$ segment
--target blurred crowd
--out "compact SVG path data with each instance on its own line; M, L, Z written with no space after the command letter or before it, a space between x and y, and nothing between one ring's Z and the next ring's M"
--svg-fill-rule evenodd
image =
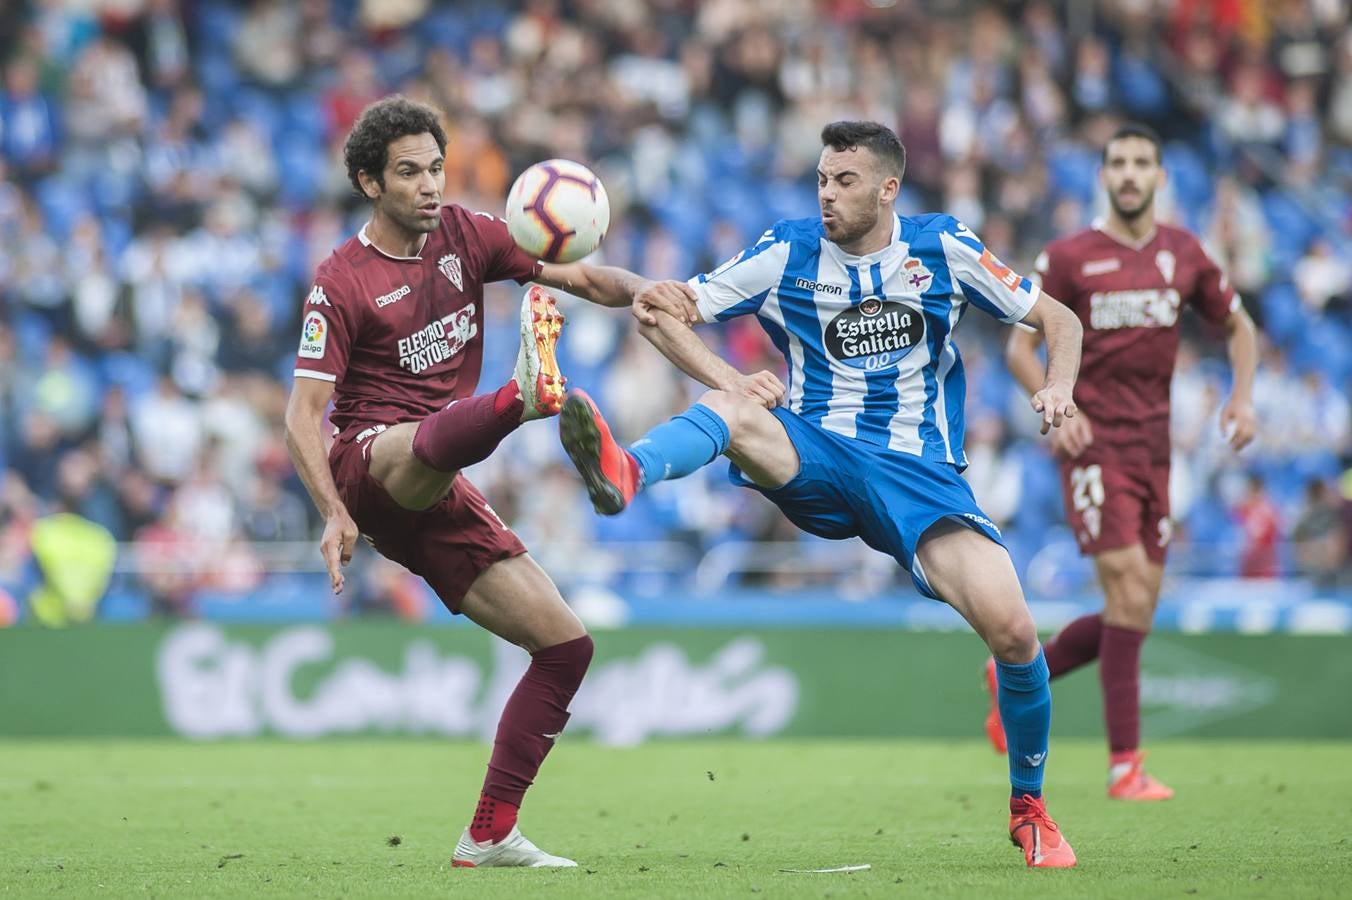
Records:
M1302 573L1327 586L1348 581L1349 387L1352 355L1352 32L1342 0L1005 0L547 0L439 3L417 0L14 0L0 11L0 593L21 598L42 575L32 524L58 513L96 524L121 545L112 582L164 614L201 614L201 593L257 590L276 570L314 568L317 520L284 452L280 429L303 303L315 265L365 220L340 163L344 134L366 103L397 90L445 112L447 199L496 213L515 173L543 157L577 158L600 172L613 202L612 229L598 258L656 277L684 277L717 266L779 218L813 215L819 127L836 118L872 118L896 127L910 155L899 210L952 212L978 232L995 253L1025 271L1048 239L1085 226L1102 208L1095 175L1102 141L1125 118L1148 122L1164 135L1170 179L1159 200L1165 219L1195 229L1238 287L1264 333L1257 446L1234 458L1215 425L1229 377L1219 336L1188 322L1175 385L1177 568L1197 574L1260 576ZM653 492L619 523L593 517L546 425L525 428L471 475L562 582L670 586L702 559L728 560L729 580L791 586L827 576L860 597L895 582L894 567L855 544L832 549L829 576L767 562L749 542L805 540L756 494L729 487L722 464ZM1003 329L972 315L957 336L969 369L970 477L985 508L1006 530L1020 568L1070 556L1054 471L1000 359ZM563 359L572 381L594 390L628 439L685 405L696 389L636 338L626 316L570 304ZM497 286L489 294L484 387L507 378L515 352L513 286ZM704 334L741 368L779 365L752 321ZM353 605L402 608L405 580L370 560Z

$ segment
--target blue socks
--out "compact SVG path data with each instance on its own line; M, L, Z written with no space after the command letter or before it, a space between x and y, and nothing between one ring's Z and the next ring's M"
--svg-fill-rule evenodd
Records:
M1041 798L1051 719L1051 695L1049 687L1049 673L1044 654L1040 646L1035 660L1022 664L1009 664L996 659L999 713L1006 733L1012 795L1019 798L1026 794Z
M722 454L728 448L730 439L729 429L723 419L703 404L696 404L683 413L656 427L629 447L629 451L640 465L639 487L669 479L681 478L694 472Z

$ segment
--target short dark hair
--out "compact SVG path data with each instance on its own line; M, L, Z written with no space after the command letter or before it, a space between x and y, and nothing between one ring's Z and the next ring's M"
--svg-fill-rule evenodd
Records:
M344 148L344 158L349 179L358 196L366 197L359 180L359 172L364 170L384 188L383 171L388 161L388 147L391 142L405 136L429 133L433 136L441 153L445 153L447 138L436 113L431 107L408 99L401 95L393 95L370 104L361 113L348 136Z
M1160 136L1153 128L1141 123L1128 123L1119 127L1109 138L1103 146L1101 163L1106 164L1110 145L1119 140L1135 137L1144 139L1150 142L1155 148L1157 162L1162 162L1162 142Z
M906 150L894 131L886 126L873 121L838 121L826 125L821 132L821 143L838 152L863 147L870 150L898 180L903 176L906 163Z

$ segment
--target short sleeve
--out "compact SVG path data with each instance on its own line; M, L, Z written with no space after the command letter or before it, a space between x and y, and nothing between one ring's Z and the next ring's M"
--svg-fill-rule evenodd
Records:
M1007 323L1015 323L1024 318L1036 301L1040 290L1031 280L1018 274L1005 265L986 248L973 232L960 222L950 219L950 224L940 232L940 239L956 293L960 292L965 299L984 312Z
M343 289L334 276L320 272L305 301L294 373L296 377L307 377L336 383L342 379L346 371L353 343L356 337L355 314L351 299L352 292Z
M758 312L770 290L779 284L787 264L790 247L789 241L777 237L773 229L764 233L756 244L742 251L710 272L696 276L687 283L696 293L698 309L704 322L725 321L739 316Z
M523 284L539 276L542 269L542 263L525 252L512 240L505 221L491 214L477 211L471 213L468 217L484 245L486 264L483 279L484 283L508 280Z
M1190 250L1196 257L1198 275L1193 288L1191 302L1205 319L1216 324L1221 324L1240 307L1240 299L1227 277L1214 260L1195 239Z

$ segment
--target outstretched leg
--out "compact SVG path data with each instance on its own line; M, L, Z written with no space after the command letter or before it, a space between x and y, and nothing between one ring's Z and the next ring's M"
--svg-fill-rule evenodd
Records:
M750 399L722 391L709 391L685 412L656 427L626 449L616 442L596 404L582 390L571 390L565 400L560 419L561 442L582 477L597 512L612 516L622 511L639 491L655 482L687 476L722 455L730 457L756 485L771 488L785 484L798 473L799 457L782 425L769 410Z
M984 535L948 519L931 527L922 537L915 556L931 589L956 609L986 643L995 658L999 713L1007 736L1011 792L1010 840L1022 847L1029 867L1066 867L1076 865L1074 853L1047 812L1042 796L1051 719L1051 700L1046 663L1012 563L1005 549Z
M558 413L563 401L564 381L555 356L555 347L564 320L551 293L534 284L523 297L520 314L521 343L513 378L498 390L457 401L417 422L401 423L383 431L371 444L369 472L401 507L415 511L429 508L445 496L460 469L486 459L506 436L526 421Z

